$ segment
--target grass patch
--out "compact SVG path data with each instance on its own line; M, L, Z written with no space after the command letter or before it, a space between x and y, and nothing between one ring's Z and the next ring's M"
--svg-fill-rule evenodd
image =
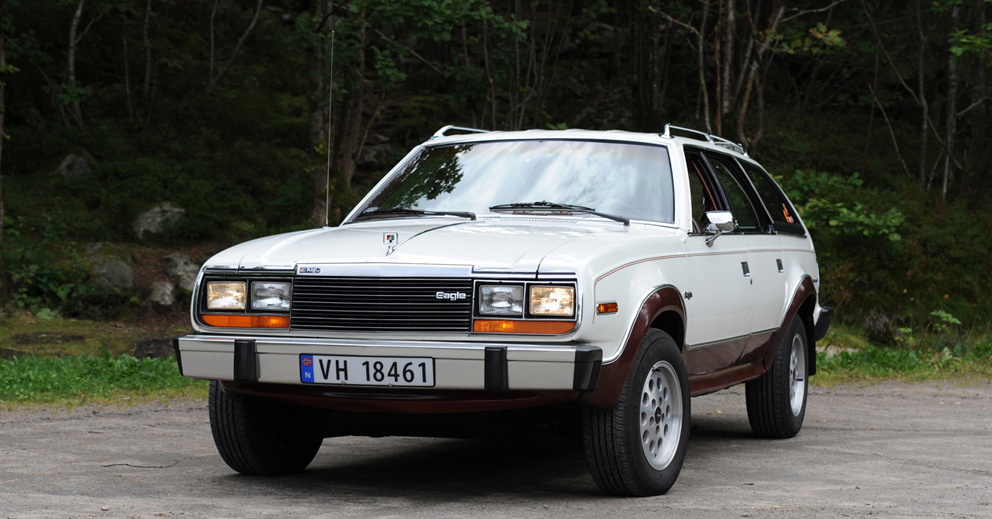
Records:
M108 351L101 355L87 355L57 358L31 356L17 357L10 360L0 360L0 401L9 406L21 404L56 404L71 407L88 403L123 404L179 398L202 398L206 396L208 382L186 378L180 375L174 358L148 358L138 359L129 355L112 356Z
M976 341L952 346L934 347L930 345L885 347L870 344L861 348L829 356L823 352L818 352L817 373L811 380L818 385L827 387L845 383L871 382L884 380L917 381L940 379L951 379L967 382L992 380L992 336L986 336Z

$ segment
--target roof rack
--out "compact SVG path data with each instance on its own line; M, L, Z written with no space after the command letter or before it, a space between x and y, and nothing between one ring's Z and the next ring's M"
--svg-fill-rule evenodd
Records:
M698 130L666 124L664 132L662 136L666 138L672 137L671 130L676 130L692 134L691 137L698 138L698 136L703 138L699 140L704 140L709 143L738 153L748 157L747 153L742 145L718 136L715 136Z
M453 130L468 132L473 133L488 133L490 130L477 129L475 128L463 127L451 125L448 125L441 128L436 132L432 135L431 139L439 138L446 136L448 131Z

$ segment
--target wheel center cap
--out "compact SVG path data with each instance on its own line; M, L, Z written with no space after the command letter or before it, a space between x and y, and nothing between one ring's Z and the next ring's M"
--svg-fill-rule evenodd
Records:
M660 408L661 407L657 407L655 412L654 417L656 423L660 422L662 417L662 412Z

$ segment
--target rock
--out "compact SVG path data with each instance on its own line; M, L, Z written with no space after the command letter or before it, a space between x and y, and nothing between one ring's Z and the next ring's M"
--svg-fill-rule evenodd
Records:
M156 305L166 307L174 305L177 301L176 292L176 287L173 283L166 281L157 281L152 283L151 292L148 301Z
M131 292L134 288L134 273L132 268L119 260L110 258L111 259L104 258L104 261L91 264L91 273L94 277L97 284L105 288L123 292Z
M174 224L182 219L186 210L169 202L163 202L142 213L136 218L132 224L133 228L140 239L147 232L155 234L163 232L168 225Z
M360 165L371 168L375 168L388 170L403 156L404 151L390 144L379 144L367 145L362 148L358 161Z
M166 358L175 353L171 339L163 338L153 338L140 341L136 346L134 350L133 356L137 358Z
M87 159L81 155L73 153L66 156L62 163L56 170L52 172L52 176L60 176L64 178L71 178L86 175L92 171L92 167Z
M187 291L192 292L200 269L200 264L196 262L193 258L187 255L175 253L167 255L164 259L167 263L166 274L177 280L180 288Z

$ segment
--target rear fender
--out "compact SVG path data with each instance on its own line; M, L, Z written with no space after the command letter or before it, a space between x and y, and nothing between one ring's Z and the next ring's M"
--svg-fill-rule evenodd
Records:
M769 341L769 346L764 356L763 363L766 371L771 369L778 349L777 345L781 344L789 330L793 319L800 318L806 331L807 343L807 372L809 377L816 373L816 361L815 338L813 319L813 311L817 298L815 288L811 279L807 276L801 281L796 290L783 320L782 325L772 336Z

